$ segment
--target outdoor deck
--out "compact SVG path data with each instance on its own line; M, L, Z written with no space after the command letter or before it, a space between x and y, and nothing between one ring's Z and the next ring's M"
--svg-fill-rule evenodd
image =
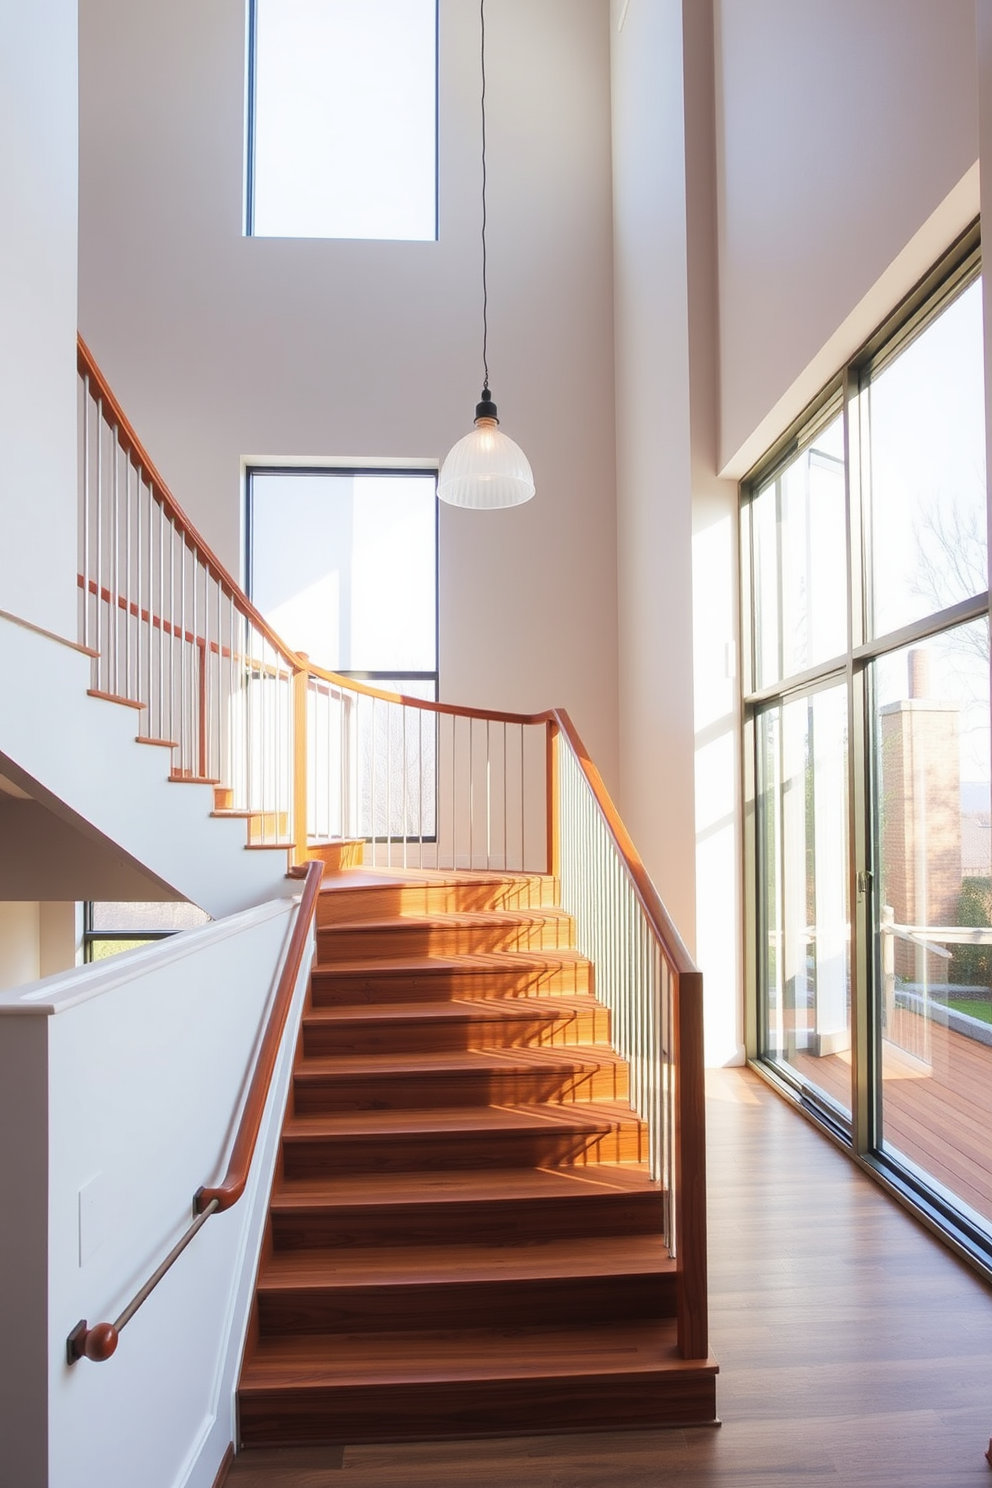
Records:
M928 1022L902 1008L896 1010L892 1027L893 1041L883 1041L883 1140L953 1192L986 1219L992 1222L992 1048L932 1022ZM849 1110L851 1098L850 1053L846 1052L818 1058L799 1053L791 1062L801 1075Z

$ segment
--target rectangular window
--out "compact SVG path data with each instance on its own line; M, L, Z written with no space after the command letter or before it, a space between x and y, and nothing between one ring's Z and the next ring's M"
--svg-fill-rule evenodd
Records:
M435 698L437 681L437 521L436 476L433 472L290 470L250 470L248 482L248 591L253 601L281 637L323 669L373 682L388 690Z
M249 0L249 65L247 230L249 235L274 237L433 240L437 237L437 0Z
M86 901L84 908L84 961L89 962L103 960L115 954L166 938L182 930L194 928L209 922L210 917L196 906L186 901L134 902L102 902Z

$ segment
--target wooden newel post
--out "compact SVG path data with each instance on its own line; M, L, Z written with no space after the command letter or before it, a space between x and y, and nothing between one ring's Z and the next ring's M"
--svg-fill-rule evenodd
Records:
M293 672L293 758L294 764L293 787L293 863L298 864L307 862L308 854L308 696L309 671L306 665L309 659L307 653L299 653L299 661L304 664Z
M708 1355L705 1119L705 1091L701 973L682 973L678 976L674 1014L674 1068L677 1082L676 1095L675 1191L676 1197L676 1261L679 1280L677 1310L678 1350L684 1359L705 1359Z

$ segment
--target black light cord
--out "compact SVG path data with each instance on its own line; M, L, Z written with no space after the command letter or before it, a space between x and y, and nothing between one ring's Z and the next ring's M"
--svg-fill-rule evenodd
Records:
M486 83L485 60L485 0L480 0L481 70L482 85L481 89L482 189L482 276L483 298L483 334L484 394L489 390L488 346L488 308L486 231L487 225L487 206L486 197L487 177L486 154Z

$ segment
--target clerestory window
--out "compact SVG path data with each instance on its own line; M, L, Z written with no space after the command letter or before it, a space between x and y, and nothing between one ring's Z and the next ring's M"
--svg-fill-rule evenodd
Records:
M314 238L433 240L437 238L437 0L249 0L247 235Z

